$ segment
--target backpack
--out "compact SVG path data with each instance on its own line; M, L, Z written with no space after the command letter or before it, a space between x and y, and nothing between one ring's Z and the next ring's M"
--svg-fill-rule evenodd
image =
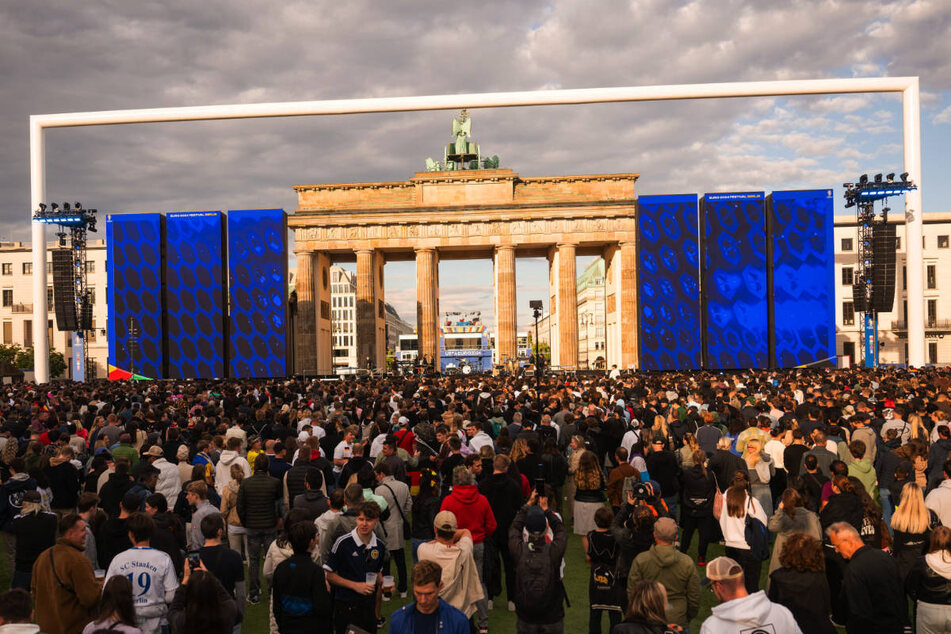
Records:
M768 537L768 533L765 525L751 514L752 506L750 502L750 507L747 511L745 522L744 538L750 548L750 553L752 557L759 561L764 561L770 558L770 553Z
M563 594L551 561L551 544L545 543L539 546L526 545L526 549L516 565L516 580L515 605L520 616L529 620L550 616L552 600L556 592L560 598Z

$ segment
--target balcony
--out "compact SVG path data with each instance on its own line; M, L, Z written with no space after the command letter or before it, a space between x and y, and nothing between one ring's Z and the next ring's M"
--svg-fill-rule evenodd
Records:
M926 320L925 323L926 330L951 330L951 319ZM906 320L893 320L891 323L891 330L904 332L907 331L907 324Z
M12 313L17 314L32 314L33 310L33 304L28 304L19 303L11 305L11 309Z

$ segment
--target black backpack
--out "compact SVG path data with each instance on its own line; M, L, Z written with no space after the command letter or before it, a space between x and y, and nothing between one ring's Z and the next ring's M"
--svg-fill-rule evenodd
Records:
M516 567L516 584L515 603L519 615L530 620L551 616L552 601L557 593L559 602L563 596L558 574L551 561L551 545L547 542L537 546L528 544Z

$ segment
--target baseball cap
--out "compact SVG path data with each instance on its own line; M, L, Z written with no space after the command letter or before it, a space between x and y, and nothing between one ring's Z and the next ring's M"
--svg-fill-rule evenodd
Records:
M544 512L539 506L531 506L526 513L525 522L525 529L530 533L536 533L545 532L547 525L547 520Z
M721 581L731 579L737 579L743 577L743 571L741 566L734 560L724 556L716 558L708 563L706 567L706 578L701 581L701 585L706 585L713 581Z
M152 445L145 453L145 455L156 457L160 457L164 456L164 452L163 452L162 448L156 445Z
M434 520L434 527L439 530L457 530L457 519L454 513L450 511L440 511L436 516Z
M655 522L653 530L658 539L665 542L671 542L675 541L678 533L678 527L676 521L668 517L662 517Z

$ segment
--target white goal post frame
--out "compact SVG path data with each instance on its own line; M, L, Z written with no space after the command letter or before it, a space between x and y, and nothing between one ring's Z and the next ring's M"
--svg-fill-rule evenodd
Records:
M45 131L52 128L167 122L395 112L625 102L865 93L902 93L904 170L919 188L905 193L906 258L907 268L909 366L922 366L925 360L925 348L921 189L920 89L918 77L884 77L697 84L633 87L624 87L357 99L161 108L30 115L30 153L33 284L33 305L35 382L49 383L49 343L46 326L49 316L47 300L46 225L32 220L32 213L46 201Z

